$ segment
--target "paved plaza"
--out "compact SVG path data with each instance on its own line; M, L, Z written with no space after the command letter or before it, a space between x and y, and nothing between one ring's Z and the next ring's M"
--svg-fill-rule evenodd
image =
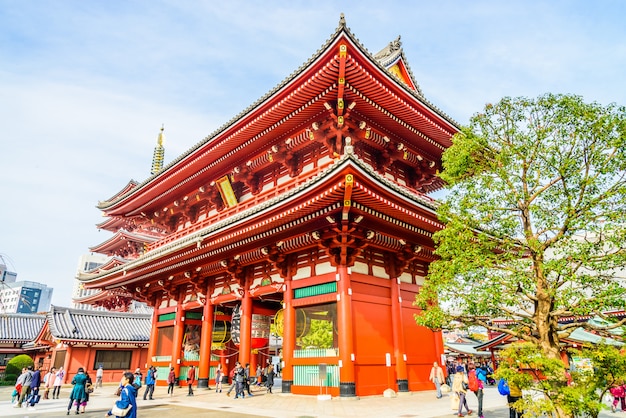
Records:
M138 399L138 418L183 418L215 417L226 418L244 417L253 418L262 417L285 418L379 417L400 418L451 418L456 416L456 411L451 410L449 397L445 395L442 399L436 399L434 391L417 392L401 394L394 398L386 398L381 395L351 399L334 398L330 400L319 400L315 397L279 393L267 394L261 389L254 392L255 396L238 399L208 389L196 389L194 397L187 397L187 388L176 388L173 396L168 396L166 387L159 386L155 390L155 399L144 401L142 397L145 387L140 389L140 395ZM42 400L34 410L12 408L10 396L12 388L0 388L0 417L66 417L68 398L72 386L64 385L61 400ZM81 414L81 418L96 417L103 417L117 398L114 395L115 385L106 385L92 393L86 414ZM495 387L485 388L484 404L484 417L489 418L508 418L508 409L506 405L506 398L500 395ZM474 410L473 417L477 417L476 410L477 404L476 397L470 393L468 397L469 407ZM619 418L620 414L612 414L606 411L600 414L605 417L611 416ZM73 408L71 416L75 416Z

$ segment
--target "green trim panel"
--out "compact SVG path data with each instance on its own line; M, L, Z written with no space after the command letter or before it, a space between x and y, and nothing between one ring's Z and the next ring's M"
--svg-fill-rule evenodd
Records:
M295 289L294 292L294 298L296 299L326 294L333 293L337 292L337 282L331 282Z
M320 382L319 375L319 366L315 365L310 365L294 366L294 376L293 385L302 386L314 386L335 387L339 387L339 367L336 365L327 364L327 374L324 382Z
M158 316L158 322L162 322L171 320L175 320L176 316L176 314L175 312L171 312L173 313L162 314Z

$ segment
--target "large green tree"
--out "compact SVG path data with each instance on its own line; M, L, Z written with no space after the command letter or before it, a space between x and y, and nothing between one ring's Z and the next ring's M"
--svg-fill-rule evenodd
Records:
M434 236L440 259L431 264L427 280L415 302L424 310L416 319L419 324L439 329L455 322L493 328L493 318L510 320L518 325L499 330L537 345L547 358L558 359L561 340L582 324L560 321L565 317L582 315L603 316L607 310L626 308L626 287L623 279L626 256L626 109L614 105L604 106L594 103L586 103L578 96L548 94L535 99L505 98L472 117L469 125L453 138L453 145L444 153L442 177L450 187L437 213L446 227ZM610 323L587 322L581 326L606 330L622 325L609 317Z

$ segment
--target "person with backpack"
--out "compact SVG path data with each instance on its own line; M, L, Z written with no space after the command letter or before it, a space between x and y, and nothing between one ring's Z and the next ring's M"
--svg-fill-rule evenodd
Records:
M478 376L478 371L473 364L469 364L468 381L468 389L473 392L476 396L478 401L478 417L483 418L483 400L484 392L483 394L484 385L482 380Z
M137 392L137 394L140 387L141 389L143 377L140 367L135 370L134 377L134 379L132 383L132 384L135 388Z

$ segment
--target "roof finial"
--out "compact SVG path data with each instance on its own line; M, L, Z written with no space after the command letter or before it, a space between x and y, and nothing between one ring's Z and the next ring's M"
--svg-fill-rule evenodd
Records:
M164 133L164 125L162 125L160 132L157 139L157 144L154 150L153 157L151 172L152 175L156 174L161 171L163 167L164 155L164 146L163 146L165 138Z
M340 27L345 27L346 25L345 17L344 13L340 13L340 17L339 24Z

